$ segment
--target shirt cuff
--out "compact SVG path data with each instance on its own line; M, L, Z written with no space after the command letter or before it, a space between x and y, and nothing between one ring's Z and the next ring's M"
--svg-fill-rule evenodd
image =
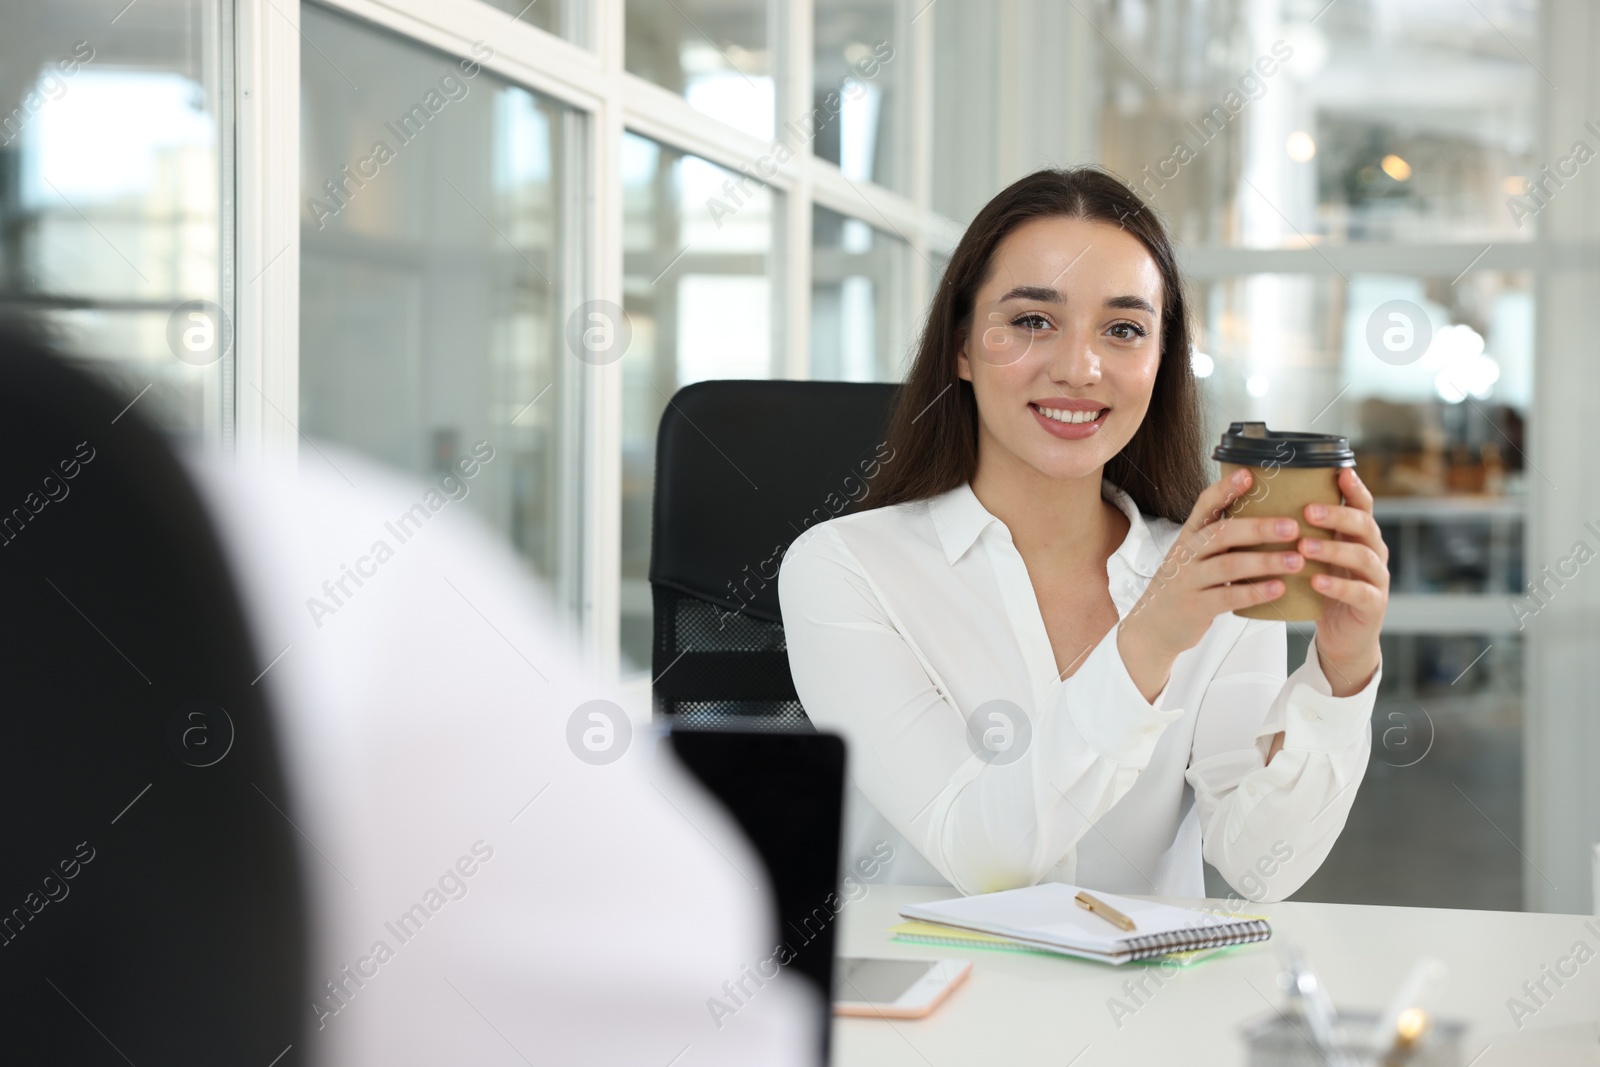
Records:
M1308 647L1305 661L1285 682L1290 687L1283 722L1277 727L1285 732L1284 749L1329 753L1341 751L1363 739L1370 720L1382 672L1382 656L1370 680L1361 690L1346 697L1333 697L1331 684L1322 670L1313 638Z
M1170 677L1154 701L1147 701L1130 676L1117 645L1118 628L1114 625L1076 672L1063 682L1062 696L1072 720L1086 743L1095 751L1111 761L1141 767L1147 765L1165 726L1183 715L1183 709L1163 709L1161 705L1170 687Z

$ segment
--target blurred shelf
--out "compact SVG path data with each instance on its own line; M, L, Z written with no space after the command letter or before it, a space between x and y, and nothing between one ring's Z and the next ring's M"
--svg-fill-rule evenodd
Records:
M1383 628L1384 634L1487 635L1517 632L1517 620L1510 607L1514 598L1502 595L1468 594L1391 594ZM1311 633L1313 623L1290 623L1291 630L1301 633Z
M1451 496L1381 496L1374 499L1373 510L1375 517L1382 519L1522 518L1525 514L1525 500L1520 497L1473 495L1455 495Z

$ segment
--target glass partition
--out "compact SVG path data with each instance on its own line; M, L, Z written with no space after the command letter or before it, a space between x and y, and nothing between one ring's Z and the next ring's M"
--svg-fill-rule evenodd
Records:
M506 12L511 18L583 45L589 46L592 20L591 0L484 0L489 4Z
M431 50L349 18L310 6L303 9L302 217L301 238L300 427L309 437L334 441L432 482L474 466L460 497L498 528L568 604L576 598L579 447L577 413L584 367L565 342L581 281L578 254L583 124L577 114L481 68L491 46L482 42L460 57ZM328 462L316 449L304 449L301 463Z
M1187 243L1271 248L1363 241L1518 241L1533 237L1527 181L1540 178L1534 154L1542 78L1527 57L1540 54L1537 4L1498 4L1487 10L1472 0L1387 4L1230 0L1195 9L1183 0L1150 0L1100 6L1096 30L1104 36L1100 161L1138 185Z
M907 313L911 248L902 240L878 230L859 219L850 218L818 205L813 212L811 339L811 375L812 379L859 381L901 381L908 366L912 335Z
M1523 271L1470 270L1450 277L1347 271L1192 278L1199 329L1191 364L1202 377L1213 441L1230 420L1261 419L1274 427L1348 435L1390 551L1391 593L1383 634L1384 676L1373 715L1373 755L1344 833L1317 875L1297 894L1298 899L1479 908L1520 908L1523 888L1522 836L1523 640L1511 600L1523 590L1526 501L1530 482L1543 476L1528 455L1526 424L1533 401L1535 279ZM1312 631L1308 624L1291 624L1289 666L1300 663Z
M232 214L232 5L210 0L182 0L129 7L124 0L9 4L0 41L0 304L37 316L55 330L63 347L81 357L146 417L179 436L211 442L232 442L234 265Z
M941 0L923 18L933 18L933 125L931 133L932 165L930 179L933 210L964 224L1003 186L1000 146L1001 77L1004 66L995 6L987 0Z
M652 612L648 575L656 434L662 413L676 389L707 378L765 378L778 376L781 358L781 279L775 223L783 207L780 196L743 176L632 133L624 135L622 161L624 196L624 288L632 341L623 355L621 649L629 667L646 671L650 664Z
M770 141L774 135L775 87L773 50L770 43L769 4L757 0L625 0L626 70L684 96L692 107L757 138Z
M838 120L822 126L813 142L815 155L836 164L852 182L872 182L903 193L910 193L908 146L911 117L909 110L909 51L902 21L908 9L892 0L817 0L814 7L812 108L838 111Z

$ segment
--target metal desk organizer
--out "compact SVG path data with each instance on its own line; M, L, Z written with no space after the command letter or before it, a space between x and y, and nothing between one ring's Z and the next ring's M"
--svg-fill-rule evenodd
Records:
M1242 1032L1247 1048L1246 1067L1422 1067L1462 1067L1462 1040L1467 1027L1463 1022L1436 1020L1414 1048L1386 1059L1372 1052L1368 1045L1370 1034L1381 1018L1377 1012L1341 1013L1339 1017L1346 1039L1345 1046L1330 1056L1319 1052L1311 1042L1303 1021L1296 1014L1275 1011L1244 1025Z

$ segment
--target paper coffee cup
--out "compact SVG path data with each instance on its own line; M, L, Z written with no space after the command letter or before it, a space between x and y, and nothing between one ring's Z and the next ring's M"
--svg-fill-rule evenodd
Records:
M1239 468L1249 468L1253 478L1250 488L1226 509L1230 517L1259 518L1288 518L1297 522L1300 530L1288 540L1232 550L1278 552L1295 549L1300 537L1310 536L1332 540L1334 532L1308 524L1305 518L1305 506L1312 503L1338 505L1344 502L1337 480L1339 468L1355 467L1355 457L1345 436L1272 431L1261 422L1233 422L1211 457L1219 462L1223 479L1229 477ZM1321 616L1325 598L1311 587L1311 577L1328 571L1325 564L1307 558L1300 572L1275 576L1286 583L1286 592L1277 599L1233 612L1244 618L1286 621L1314 621Z

